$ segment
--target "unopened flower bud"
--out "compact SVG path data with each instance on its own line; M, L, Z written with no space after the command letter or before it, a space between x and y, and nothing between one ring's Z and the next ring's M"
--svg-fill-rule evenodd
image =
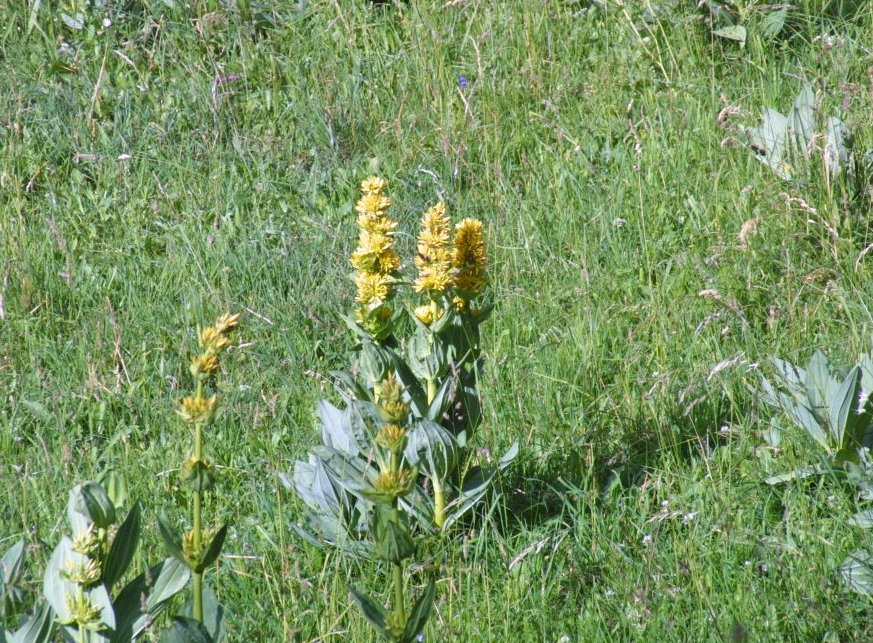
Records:
M375 440L378 445L393 453L401 453L405 447L407 439L407 430L399 425L393 424L385 424L379 431L376 436Z

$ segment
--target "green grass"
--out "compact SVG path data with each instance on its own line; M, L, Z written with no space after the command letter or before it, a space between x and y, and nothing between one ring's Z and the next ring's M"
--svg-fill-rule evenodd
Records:
M873 143L870 117L873 10L863 7L848 18L792 12L788 30L775 42L752 36L744 49L713 36L692 2L467 2L456 8L429 1L377 9L363 2L274 2L204 21L208 3L131 2L105 34L68 31L59 20L60 6L45 0L36 12L14 0L0 2L0 176L0 473L0 550L25 537L34 592L41 586L40 573L62 531L66 489L110 466L125 472L131 492L145 501L148 541L139 565L163 555L155 530L158 511L184 516L187 500L173 471L188 440L171 406L190 386L183 362L195 343L192 329L225 310L242 311L241 347L230 352L222 385L225 410L209 438L212 458L226 467L207 515L221 515L233 524L214 583L226 607L229 641L370 641L365 622L347 600L346 580L388 597L386 570L309 548L289 530L301 507L279 480L317 439L313 404L332 393L328 372L345 366L352 339L337 315L353 305L348 256L356 239L352 209L360 179L376 171L389 180L408 255L419 214L441 197L454 217L479 216L489 231L496 310L485 328L484 421L479 440L496 454L517 439L522 451L487 507L424 552L442 561L434 614L426 632L429 641L870 640L871 602L846 590L835 569L870 536L846 522L858 507L850 488L834 479L769 488L761 480L817 458L798 433L776 454L762 447L771 412L757 402L757 371L771 354L804 363L817 347L844 363L871 344L871 259L856 260L867 245L871 198L829 194L818 170L792 183L781 181L741 147L721 146L736 124L756 125L764 105L786 111L805 80L818 79L825 113L839 114L852 129L859 158ZM721 128L722 98L742 111ZM738 231L757 217L757 231L742 245ZM716 289L728 306L698 294ZM822 32L838 38L836 47L823 47Z

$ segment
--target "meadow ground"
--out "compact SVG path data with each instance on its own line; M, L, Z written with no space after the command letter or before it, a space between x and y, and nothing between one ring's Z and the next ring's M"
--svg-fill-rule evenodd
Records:
M477 440L495 454L519 440L521 452L481 511L425 547L440 563L437 602L425 636L432 641L860 641L873 639L871 600L848 590L836 571L847 555L871 539L847 520L859 509L854 488L835 476L771 487L762 479L817 459L801 431L788 429L779 450L761 438L775 412L760 403L759 371L769 372L771 354L804 364L817 347L844 364L871 346L870 185L826 180L819 155L785 181L741 145L741 126L757 126L765 105L786 112L805 82L813 82L822 114L840 116L854 134L857 159L873 146L873 8L824 14L800 1L774 36L758 3L730 3L747 29L746 45L715 34L697 1L604 2L420 2L378 7L362 1L191 3L139 0L85 13L81 30L62 21L70 6L51 1L0 0L0 473L0 549L26 538L31 590L38 592L46 559L63 531L67 489L111 466L145 504L146 544L137 565L164 555L153 525L159 512L183 514L188 501L172 471L188 443L172 404L189 386L184 362L195 342L191 329L225 310L243 312L239 346L230 352L222 385L224 412L210 434L211 458L225 468L211 510L233 524L213 583L226 607L228 641L367 641L370 631L346 594L348 578L376 594L385 590L385 570L306 545L289 529L302 509L281 479L318 439L313 410L318 398L335 398L328 373L345 365L353 339L337 315L353 306L348 256L355 244L353 206L361 178L377 172L389 181L407 257L421 212L443 198L453 216L481 217L489 235L495 312L483 329L485 418Z

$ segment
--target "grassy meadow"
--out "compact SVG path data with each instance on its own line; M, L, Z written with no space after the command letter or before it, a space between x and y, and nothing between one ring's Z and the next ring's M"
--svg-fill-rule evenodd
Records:
M63 532L68 488L110 467L124 473L131 496L143 499L145 545L135 561L139 569L165 555L155 528L159 514L185 515L188 501L175 473L189 441L173 405L191 386L185 360L197 344L193 329L225 311L242 312L237 342L228 352L220 382L223 411L209 433L209 451L222 473L207 515L231 522L222 560L209 577L224 606L228 641L370 641L372 634L346 592L348 581L387 597L386 569L305 544L292 530L302 505L284 482L319 436L313 409L320 398L338 401L329 372L346 367L354 339L339 316L355 304L349 259L356 237L354 206L361 180L376 173L389 181L402 255L410 258L421 213L442 198L452 217L475 216L486 224L495 310L483 329L481 458L495 457L517 440L521 453L478 509L420 552L439 563L436 606L425 631L427 641L862 641L873 639L873 603L848 588L837 571L846 556L872 539L848 520L860 507L855 489L836 475L769 486L763 479L819 460L811 441L785 419L782 445L773 449L761 437L777 413L761 403L760 373L772 374L771 355L805 364L816 349L847 365L873 343L873 270L870 179L828 181L819 154L786 181L743 146L742 126L758 126L764 106L786 113L805 82L812 82L823 114L839 116L853 133L857 163L873 142L873 9L817 11L818 2L797 2L778 34L768 35L760 2L730 3L748 29L745 44L717 35L697 1L422 1L376 6L362 0L194 2L137 0L85 11L81 30L63 22L75 2L0 0L0 551L25 538L30 597L40 594L42 568Z

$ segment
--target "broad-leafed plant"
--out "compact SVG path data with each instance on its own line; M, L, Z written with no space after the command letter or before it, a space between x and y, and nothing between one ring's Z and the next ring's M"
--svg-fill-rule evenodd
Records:
M859 450L870 447L873 427L873 401L869 398L873 392L873 360L870 355L863 355L857 364L849 369L832 367L825 355L817 350L805 369L783 360L773 358L778 374L774 382L762 377L764 389L763 402L782 410L800 428L806 433L821 450L824 464L811 465L790 473L769 478L768 482L775 483L826 471L828 467L857 468L860 461ZM773 444L781 440L781 430L777 427L766 435Z
M482 365L479 328L491 312L487 288L487 250L482 222L468 217L452 227L444 203L436 204L423 215L417 241L414 277L402 277L402 263L395 247L397 223L388 213L391 204L385 180L373 176L361 183L362 195L357 203L358 245L351 257L356 287L355 315L344 318L358 342L350 371L334 373L345 404L341 409L324 400L318 406L322 444L311 450L307 461L295 463L294 488L305 504L306 524L296 529L314 544L330 543L364 556L373 552L373 500L360 490L361 481L376 471L372 443L380 427L378 406L383 384L390 376L403 386L403 399L410 412L403 456L408 465L416 467L417 475L409 492L398 498L398 506L420 530L429 533L443 531L481 499L497 471L514 459L518 445L514 445L496 465L478 465L471 448L473 435L482 418L477 384ZM405 306L397 296L402 288L413 291Z
M68 496L67 513L70 533L63 536L51 555L43 576L43 599L37 603L34 613L14 632L0 631L0 639L23 643L44 643L55 640L58 631L64 640L79 643L129 643L145 636L156 617L168 607L175 596L184 589L189 577L189 571L175 559L169 558L122 585L139 546L141 531L141 506L138 501L133 503L122 520L126 495L122 478L110 472L101 482L88 481L73 488ZM5 606L22 598L18 585L24 561L24 545L23 540L7 551L2 560L2 580Z

